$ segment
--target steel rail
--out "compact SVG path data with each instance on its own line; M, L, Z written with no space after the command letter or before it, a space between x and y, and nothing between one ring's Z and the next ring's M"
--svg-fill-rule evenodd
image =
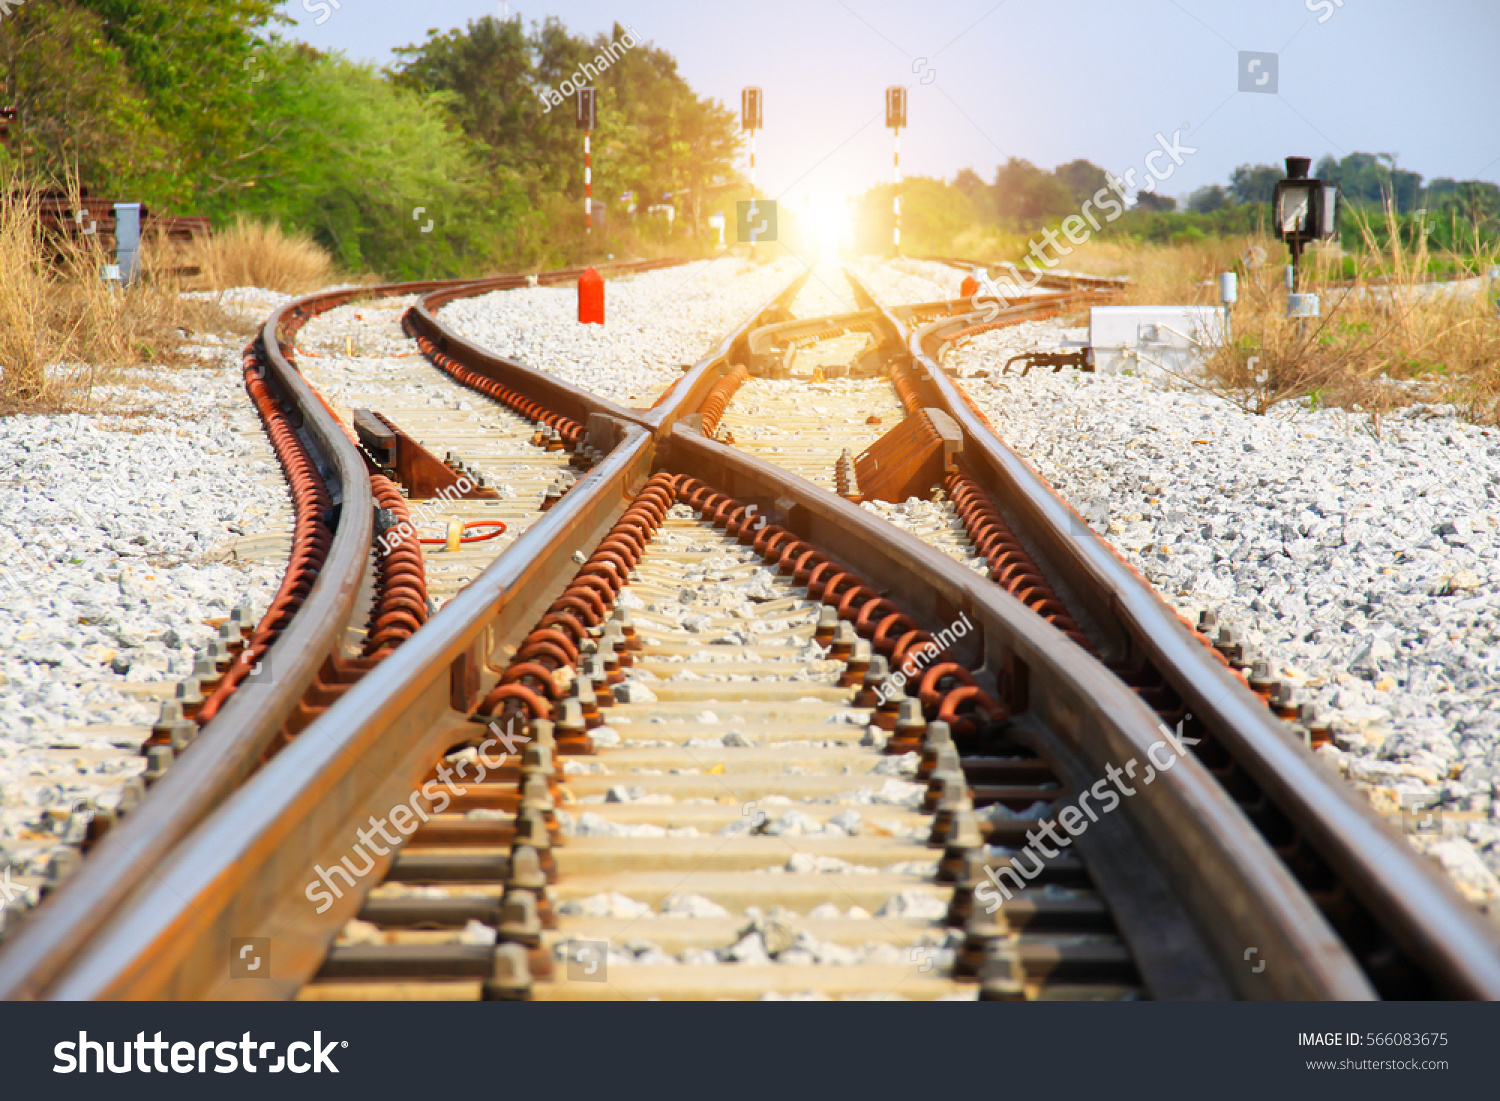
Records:
M283 349L282 332L312 316L362 298L413 294L434 295L474 288L471 293L576 279L583 268L532 276L510 275L484 280L436 280L345 288L306 296L283 305L263 324L254 342L263 363L261 376L292 419L293 427L328 486L336 514L332 544L309 593L292 620L271 645L266 658L273 677L243 682L177 761L150 790L142 804L108 831L76 873L45 901L45 907L0 947L0 1000L41 998L129 899L149 885L165 857L259 767L329 655L339 652L344 635L360 611L358 604L370 567L374 505L364 459ZM609 271L640 272L683 262L675 259L606 266Z
M903 332L912 363L929 398L957 421L965 434L965 453L979 478L1040 549L1043 567L1057 573L1091 618L1106 630L1123 660L1141 656L1154 667L1305 837L1377 922L1421 970L1438 997L1500 999L1500 936L1434 867L1412 850L1401 835L1377 816L1364 799L1314 757L1246 686L1221 665L1156 593L1031 466L999 438L938 364L945 337L974 325L977 314L954 316L912 331L888 312L891 324Z
M636 417L629 411L610 409L611 413L618 412L643 424L649 424L656 432L659 440L687 441L677 445L680 452L683 447L691 449L700 438L695 431L697 425L685 425L665 437L666 430L683 419L692 416L716 381L731 370L736 354L743 356L753 341L766 327L782 323L787 312L786 305L800 289L801 283L799 279L759 309L712 353L701 361L670 389L656 408L641 417ZM1283 927L1308 931L1309 942L1316 942L1314 946L1293 944L1285 946L1286 957L1309 961L1314 960L1339 959L1339 952L1329 947L1337 942L1312 910L1297 915L1289 926L1267 921L1254 935L1261 941L1277 939L1276 930ZM1308 990L1320 990L1326 995L1329 990L1339 990L1338 997L1366 997L1370 993L1363 981L1351 981L1352 970L1344 973L1335 980L1312 983L1300 996L1317 996ZM777 500L793 500L810 493L812 499L819 499L823 492L801 482L798 490L787 484L779 485L775 492L763 491L757 499L764 500L767 513L773 515L778 507ZM925 560L926 565L936 565L946 571L952 565L915 540L911 540L912 545L901 552L901 560L908 563ZM1158 909L1149 916L1138 915L1137 920L1149 923L1156 934L1160 935L1163 918L1162 909L1172 907L1170 896L1158 898ZM1204 878L1201 868L1195 867L1194 872L1174 887L1187 894L1199 889L1209 880ZM482 364L495 367L494 358L479 350L465 365L476 367ZM1150 939L1137 927L1135 940L1138 948L1148 958L1151 954ZM1227 929L1235 927L1233 922L1224 921L1220 912L1204 923L1212 928ZM849 513L857 526L872 523L861 510L853 510ZM1231 937L1232 944L1220 948L1237 957L1242 951L1241 941ZM428 315L432 320L429 330L435 343L442 329L429 309ZM1239 892L1233 889L1209 892L1211 898L1238 897ZM1273 857L1262 849L1262 843L1257 840L1252 847L1262 859L1270 860L1276 867ZM1304 977L1318 974L1317 968L1310 961L1297 972ZM1209 831L1219 836L1236 837L1232 826ZM774 479L781 476L779 471L760 463L761 472ZM1247 828L1236 807L1230 819L1242 829ZM526 387L513 373L508 382L525 392ZM466 342L453 340L450 333L448 348L462 348ZM1174 837L1183 828L1179 821L1168 832L1167 837ZM1334 970L1352 968L1352 962L1344 958ZM505 361L504 366L514 371L525 367L512 361ZM1173 943L1181 950L1184 941L1192 936L1178 936ZM1089 707L1080 703L1072 714L1086 714ZM914 578L907 576L903 587L908 590L914 585ZM1106 762L1096 762L1090 774L1097 774ZM1044 306L1063 299L1067 296L1050 296ZM1158 974L1165 973L1166 964L1156 967ZM876 523L877 530L888 532L886 526ZM697 456L693 465L696 469L703 457ZM588 395L585 400L595 402L603 401ZM1238 978L1238 971L1247 969L1236 969L1228 973ZM1036 623L1026 621L1029 628L1036 629ZM1257 888L1257 894L1265 893L1266 888ZM1142 705L1142 716L1149 714ZM443 300L451 300L451 296L443 295ZM1133 703L1138 704L1134 696L1129 696ZM1216 974L1216 981L1225 981ZM753 461L747 460L752 467L756 465ZM1119 686L1111 679L1110 683Z
M614 436L614 450L557 507L377 670L351 689L163 859L154 882L142 885L95 934L86 950L40 994L57 998L263 997L259 984L226 984L230 937L274 935L279 946L270 975L283 997L313 975L327 945L359 903L355 892L318 916L300 891L319 863L335 861L354 844L353 823L404 801L440 750L471 735L467 670L480 668L485 686L494 681L488 666L524 635L536 615L570 578L575 554L600 536L654 468L684 470L748 501L765 501L768 514L880 585L897 590L923 625L938 629L964 610L980 625L982 642L966 654L990 686L1007 685L1016 734L1059 760L1064 775L1096 777L1110 764L1141 758L1160 737L1156 716L1127 686L1009 595L916 539L797 477L704 437L688 418L744 345L751 325L784 308L785 291L732 333L646 414L595 407L591 425ZM1101 878L1161 904L1168 916L1172 957L1153 947L1151 907L1125 907L1121 929L1168 996L1215 996L1225 988L1245 997L1368 998L1375 992L1312 901L1204 766L1188 756L1158 777L1150 799L1126 800L1124 813L1106 818L1083 850L1150 854L1150 861L1100 861ZM1286 964L1257 973L1241 963L1246 943L1276 954ZM508 360L502 366L512 386L534 371Z
M1119 290L1128 285L1128 278L1122 277L1100 276L1076 272L1056 270L1038 273L1037 285L1069 290L1084 289ZM979 268L1003 267L1019 275L1019 268L1012 261L984 262L960 258L931 256L912 258L937 263L967 271Z
M1016 685L1010 706L1027 717L1016 733L1065 767L1070 757L1083 762L1090 782L1128 760L1145 761L1151 745L1163 739L1157 716L1114 675L1002 589L906 532L785 470L700 435L685 423L674 429L666 462L744 500L765 502L785 528L832 553L871 583L899 594L900 603L931 630L967 614L979 627L983 646L971 655L993 682ZM1126 813L1093 840L1152 857L1171 895L1153 894L1151 907L1116 909L1121 930L1147 975L1173 966L1151 942L1160 937L1195 964L1204 951L1222 984L1242 998L1367 999L1375 995L1358 966L1306 895L1217 782L1197 760L1188 755L1153 781L1150 798L1125 800ZM1109 875L1143 871L1131 862L1105 859L1090 862L1106 893L1158 886L1109 880ZM1269 944L1288 965L1281 975L1244 966L1244 948ZM1195 932L1174 922L1176 905L1191 916ZM1205 980L1197 974L1183 980L1190 989Z
M1053 737L1101 771L1104 762L1144 759L1160 736L1154 714L1128 689L1008 595L917 540L793 475L703 437L688 423L674 428L659 459L652 438L634 426L623 445L519 544L520 552L503 556L373 675L360 683L244 787L162 867L160 883L113 924L53 993L58 998L237 997L264 993L259 984L228 984L229 937L274 936L272 985L286 995L315 974L325 947L359 903L353 893L319 916L300 890L355 843L354 824L406 800L436 755L473 730L450 704L451 669L466 653L481 659L521 636L573 573L573 554L600 537L653 467L691 471L751 501L767 501L779 523L825 546L838 544L839 559L877 584L897 590L919 620L935 628L963 611L979 628L984 643L967 656L993 680L1024 667L1029 716L1017 731L1045 748ZM1105 847L1136 857L1117 862L1139 877L1142 865L1162 869L1161 908L1122 913L1122 932L1145 961L1164 927L1172 931L1170 958L1157 958L1147 976L1167 996L1223 996L1350 999L1372 996L1363 977L1302 892L1199 763L1184 757L1128 813L1107 819L1083 847ZM1285 963L1258 973L1237 964L1247 939ZM1192 915L1173 913L1172 898Z
M809 268L768 299L659 397L657 403L639 418L639 422L660 438L684 417L696 414L715 383L733 368L733 360L748 360L753 333L766 326L792 320L789 307L813 272Z
M352 688L244 786L164 861L149 885L98 936L47 996L60 999L233 999L267 997L262 984L229 981L230 938L268 935L276 940L270 962L272 987L287 998L316 972L332 939L357 910L363 892L350 892L320 915L304 892L305 884L318 882L317 867L334 865L357 844L356 831L370 815L383 816L407 799L443 749L470 735L466 713L452 709L453 684L465 662L484 668L486 659L522 636L577 570L571 555L607 530L649 473L650 437L633 426L613 453L379 668ZM394 854L380 859L364 885L373 886Z
M266 381L300 420L297 431L330 488L338 514L331 548L301 609L271 647L267 658L277 675L241 685L173 767L167 770L139 807L110 830L79 869L47 902L42 921L34 916L0 954L0 999L36 998L80 952L140 884L150 879L158 862L254 770L355 614L356 599L368 566L373 520L372 497L364 463L353 445L283 353L276 333L288 317L315 309L337 295L302 298L277 309L258 334ZM388 288L376 287L363 293L380 293Z
M190 995L192 971L152 965L156 952L184 960L207 942L186 936L193 909L160 894L194 830L246 801L230 794L249 775L354 615L354 599L368 565L374 517L363 460L317 396L283 354L278 334L289 318L302 318L370 295L424 294L431 309L443 298L576 278L581 269L537 277L509 276L475 282L452 280L348 288L303 298L281 307L261 329L270 369L305 428L330 449L319 469L339 473L342 508L334 547L307 602L272 650L273 667L297 671L270 684L250 683L237 692L177 765L168 771L139 809L108 834L75 876L49 901L44 921L32 921L0 951L0 998L71 997L64 974L73 974L87 951L97 980L100 967L113 973L107 997ZM641 452L640 431L611 415L625 410L579 391L572 399L588 410L591 435L614 452L603 466L613 470ZM509 570L543 542L546 534L576 521L607 492L597 468L531 531L516 542L521 554L504 556ZM201 901L215 910L240 896L222 890L234 882L252 902L264 885L240 880L223 860L194 860L194 873L215 867L220 874ZM496 356L493 367L505 380L536 393L556 393L556 379ZM740 343L748 329L787 295L786 290L738 326L688 376L703 375ZM282 775L290 766L278 763L295 749L294 762L313 752L309 732L329 730L327 712L251 780L262 791L261 774ZM418 634L426 647L463 630L459 612L429 621L440 626ZM151 929L164 908L174 928L155 946L128 940ZM401 667L362 681L346 694L361 699L400 676ZM99 947L125 936L132 947L109 953L110 964L100 965ZM505 577L488 571L461 595L480 591L481 581ZM666 266L665 260L619 267L635 271ZM219 737L232 720L238 739ZM306 812L338 804L327 796ZM255 819L273 830L275 820Z
M1134 572L1106 548L1094 556L1108 572L1080 569L1072 556L1058 554L1058 517L1044 509L1023 509L1020 517L1027 540L1039 543L1045 565L1061 572L1059 590L1068 598L1082 597L1089 626L1105 631L1121 659L1143 653L1154 665L1190 671L1198 692L1178 691L1214 729L1241 730L1236 721L1258 727L1262 751L1251 755L1262 767L1246 767L1282 807L1287 795L1263 776L1279 776L1276 753L1310 755L1287 739L1261 701L1224 670ZM1289 805L1315 811L1317 800L1326 793L1337 797L1340 812L1330 812L1323 824L1347 841L1361 829L1375 833L1363 839L1364 874L1346 868L1346 879L1362 897L1380 897L1425 885L1446 894L1444 910L1454 921L1450 929L1422 925L1418 907L1408 905L1395 927L1417 935L1404 937L1405 943L1427 942L1423 955L1435 952L1444 960L1434 971L1440 988L1466 996L1489 996L1490 981L1474 981L1480 968L1463 968L1463 959L1484 944L1483 958L1496 957L1488 930L1445 881L1400 843L1402 869L1384 877L1375 871L1381 851L1392 843L1391 832L1342 783L1314 775L1318 783ZM912 357L926 374L928 393L958 420L992 477L1006 469L1004 456L1024 468L1039 487L1046 484L994 436L936 364ZM974 329L977 316L961 314L968 302L928 303L888 311L852 272L851 281L861 308L877 310L887 322L899 349L921 351L906 321L935 313L949 316L920 331L966 333ZM653 414L659 432L697 409L714 383L731 369L728 341L671 389ZM1073 278L1053 281L1068 289L1061 293L1036 296L984 318L989 322L1021 319L1095 298L1100 289L1119 289L1123 280ZM801 287L799 281L758 312L762 326L743 336L748 353L768 327L786 323L786 305ZM1074 531L1103 547L1088 525L1047 489L1042 498L1061 507ZM1120 591L1145 606L1134 616L1123 614L1114 597ZM1359 890L1366 875L1386 881L1378 891ZM1240 755L1247 751L1232 737L1225 740ZM1115 586L1118 579L1129 580L1129 589ZM1314 841L1322 839L1319 830L1308 830ZM1291 815L1301 826L1304 816Z

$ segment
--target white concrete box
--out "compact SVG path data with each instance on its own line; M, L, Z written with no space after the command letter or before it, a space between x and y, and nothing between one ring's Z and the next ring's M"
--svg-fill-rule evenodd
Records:
M1195 377L1200 374L1204 358L1226 338L1223 309L1216 306L1129 306L1125 307L1093 307L1090 312L1090 341L1096 372L1114 375L1126 370L1139 374L1181 375Z

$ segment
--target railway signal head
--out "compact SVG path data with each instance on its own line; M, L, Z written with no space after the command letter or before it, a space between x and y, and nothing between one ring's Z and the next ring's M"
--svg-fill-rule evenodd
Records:
M582 87L577 90L577 129L592 130L596 128L596 90L591 87Z
M902 86L892 86L887 88L885 95L886 115L886 126L894 130L906 127L907 123L907 89Z
M1298 253L1308 241L1333 239L1337 232L1336 210L1338 189L1335 185L1308 176L1310 157L1286 157L1287 177L1277 182L1273 196L1273 219L1276 236L1287 243Z
M753 131L763 128L762 107L762 90L758 87L747 87L742 90L742 130Z

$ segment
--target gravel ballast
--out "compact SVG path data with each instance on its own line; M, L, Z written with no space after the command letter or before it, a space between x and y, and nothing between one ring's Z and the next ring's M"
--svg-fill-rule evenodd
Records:
M179 680L191 674L193 654L216 635L216 624L242 603L260 615L275 592L284 570L293 512L281 470L243 385L240 367L241 335L197 336L203 368L139 369L122 373L120 383L93 393L104 413L0 418L0 469L10 488L0 501L0 740L0 865L24 877L44 872L50 853L78 830L79 817L68 812L83 799L112 803L125 781L145 769L137 749Z
M554 375L581 388L628 406L649 407L656 397L803 269L794 259L758 264L728 257L609 280L606 285L606 325L581 325L577 320L577 296L575 288L527 287L458 300L440 310L440 320L489 350Z
M855 265L855 271L880 301L887 306L948 300L958 297L964 272L952 266L931 261L902 259L878 264L868 260Z
M1331 721L1335 743L1317 752L1365 791L1383 815L1431 803L1439 811L1410 836L1414 846L1439 860L1464 894L1479 905L1500 911L1500 835L1492 799L1500 758L1500 596L1500 433L1455 419L1452 408L1413 405L1377 422L1362 414L1283 404L1264 417L1243 412L1216 394L1132 376L1099 376L1070 371L1000 379L999 368L1011 354L1085 335L1047 321L984 333L947 358L1009 444L1033 464L1176 608L1191 616L1211 608L1272 663L1272 676L1291 683Z

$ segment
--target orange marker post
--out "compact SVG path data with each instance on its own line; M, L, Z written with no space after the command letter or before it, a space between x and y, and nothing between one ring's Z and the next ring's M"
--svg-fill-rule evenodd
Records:
M589 267L578 280L578 319L581 324L605 324L605 304L604 281L594 267Z

